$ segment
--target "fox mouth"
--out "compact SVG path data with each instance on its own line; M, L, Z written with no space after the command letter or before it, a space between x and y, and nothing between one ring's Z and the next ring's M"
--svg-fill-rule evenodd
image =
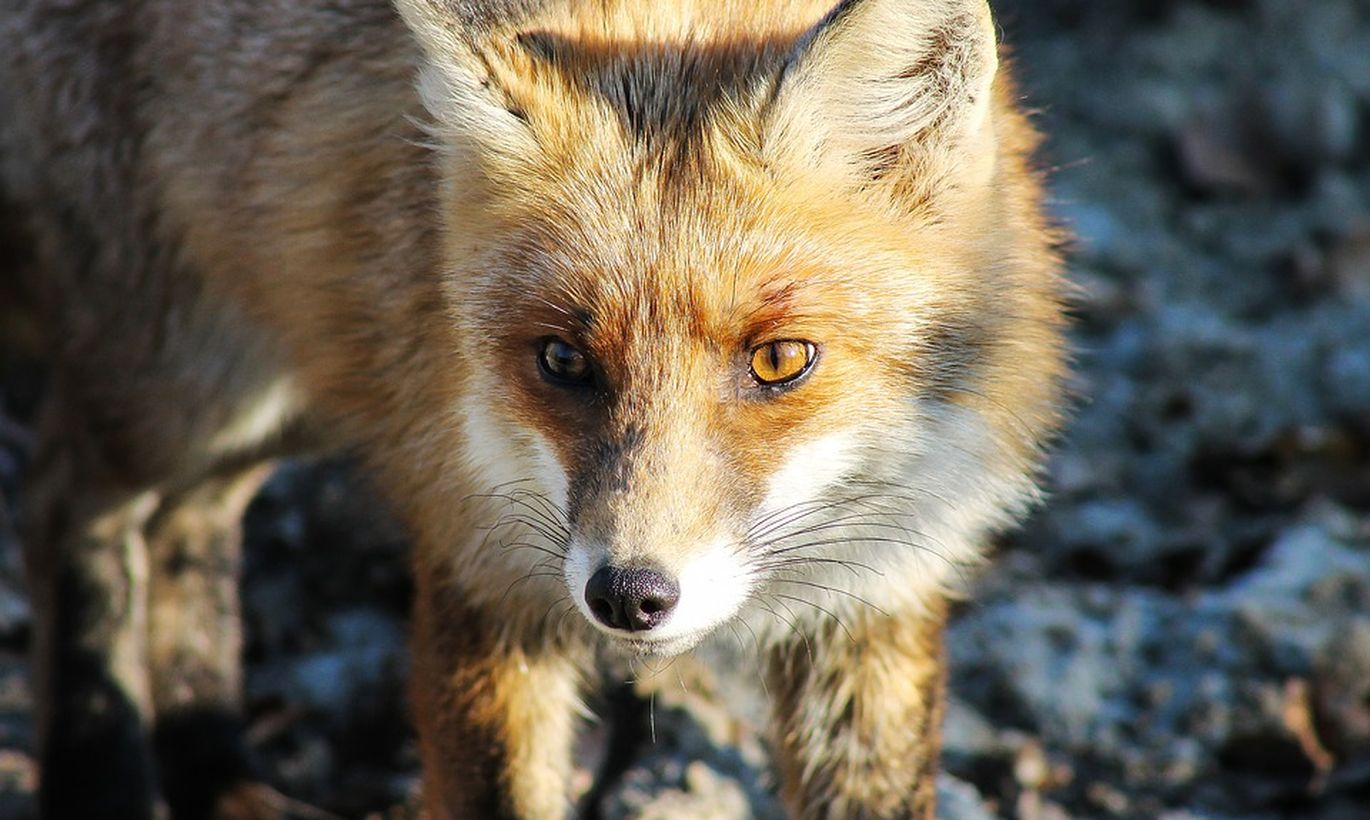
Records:
M715 630L711 627L686 633L654 634L650 632L628 632L607 627L590 616L586 618L595 629L610 645L635 656L646 658L668 658L683 654L693 649Z
M708 632L699 632L694 634L671 638L652 639L621 636L612 636L614 645L638 657L645 658L671 658L686 653L693 649L707 636Z

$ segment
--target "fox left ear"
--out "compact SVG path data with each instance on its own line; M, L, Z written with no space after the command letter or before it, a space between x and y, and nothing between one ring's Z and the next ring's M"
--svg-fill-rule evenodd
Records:
M421 48L425 59L420 66L419 88L424 103L445 132L458 145L475 149L481 156L527 156L535 142L517 102L506 57L516 28L537 12L542 4L539 0L394 0L395 6Z
M986 183L993 171L994 151L985 144L992 139L991 88L998 64L994 27L986 0L845 0L800 41L782 73L764 123L765 149L773 156L787 156L806 165L837 163L866 177L907 176L927 196L946 184Z

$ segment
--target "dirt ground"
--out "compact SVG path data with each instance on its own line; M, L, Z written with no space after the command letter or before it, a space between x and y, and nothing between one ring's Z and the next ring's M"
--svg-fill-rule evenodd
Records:
M1049 139L1041 160L1051 172L1054 212L1078 237L1069 262L1078 285L1076 417L1051 466L1048 501L1023 529L1002 538L998 560L956 615L948 637L953 666L942 793L943 817L1370 818L1370 5L1363 0L1000 0L995 4L1027 99ZM409 594L403 534L376 512L361 481L342 463L288 465L249 511L245 597L250 735L270 783L296 801L299 817L408 817L417 783L416 756L403 702L405 612ZM707 656L675 669L653 697L651 723L633 764L599 800L605 818L779 818L753 707L743 699L751 665ZM9 524L0 520L0 817L27 817L34 782L26 651L30 616ZM0 487L13 510L41 376L10 365L0 386Z

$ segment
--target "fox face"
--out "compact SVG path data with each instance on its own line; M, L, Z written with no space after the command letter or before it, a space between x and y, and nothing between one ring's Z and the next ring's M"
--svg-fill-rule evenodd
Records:
M1039 223L1019 212L1023 181L1000 131L1023 125L994 118L996 50L984 4L965 0L909 14L906 3L845 4L821 20L791 12L782 20L725 5L724 22L678 10L638 12L608 4L591 20L570 11L535 12L508 30L478 31L422 2L399 4L425 47L424 89L445 178L446 288L464 370L457 400L472 483L505 500L528 543L513 571L551 583L595 628L644 653L678 654L735 617L762 634L860 605L892 610L918 606L976 557L979 540L1024 502L1059 371L1049 237Z

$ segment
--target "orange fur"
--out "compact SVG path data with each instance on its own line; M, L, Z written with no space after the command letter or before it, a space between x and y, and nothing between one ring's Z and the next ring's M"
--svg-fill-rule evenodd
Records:
M418 586L413 694L432 816L561 814L581 677L596 646L663 654L685 651L733 619L750 626L776 669L784 793L799 816L828 805L877 817L929 812L942 670L938 629L958 568L981 560L983 540L1027 507L1043 445L1058 424L1063 360L1059 265L1030 156L1038 138L1016 106L984 0L851 0L847 2L424 0L268 3L143 0L66 16L47 0L23 0L0 28L4 214L23 212L34 263L17 289L50 336L62 429L47 436L53 470L39 469L31 508L63 525L33 531L35 596L48 608L65 566L89 575L90 613L118 589L94 556L171 525L197 547L235 536L212 483L303 445L357 448L414 534ZM125 738L196 698L230 700L237 673L209 655L191 663L210 683L149 705L147 680L175 689L164 674L129 671L130 651L154 666L181 664L191 625L168 623L180 591L163 580L129 596L154 615L70 637L44 631L39 660L59 716L85 709L64 647L83 640L114 693L133 702ZM586 581L599 567L646 568L680 585L663 626L631 635L595 620ZM818 353L810 371L786 390L764 388L747 370L753 349L774 341L805 341ZM538 352L550 337L579 349L594 366L587 388L555 384L539 371ZM896 742L871 727L916 717L923 729ZM876 697L893 669L915 680L887 703ZM81 529L106 519L129 523L104 536ZM816 652L810 668L796 658L794 633ZM146 497L154 511L129 518L127 499Z

